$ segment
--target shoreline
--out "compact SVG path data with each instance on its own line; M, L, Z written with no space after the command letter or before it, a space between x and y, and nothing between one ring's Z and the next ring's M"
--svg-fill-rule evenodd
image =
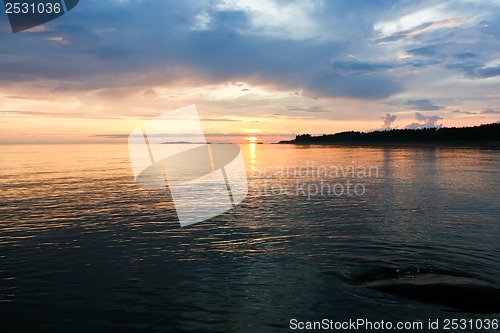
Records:
M500 148L500 123L494 123L471 127L453 128L396 129L385 131L363 132L357 132L353 131L319 135L315 136L308 134L297 135L293 140L284 140L279 142L279 144L313 145L334 146L360 146L371 147L375 146L384 147L473 147Z
M350 147L372 147L395 148L466 148L475 148L496 149L500 149L500 142L477 143L479 142L447 143L439 142L433 143L411 142L394 142L386 143L382 142L378 143L374 142L369 143L343 142L328 143L326 142L292 142L290 141L286 142L282 141L274 144L283 145L309 146Z

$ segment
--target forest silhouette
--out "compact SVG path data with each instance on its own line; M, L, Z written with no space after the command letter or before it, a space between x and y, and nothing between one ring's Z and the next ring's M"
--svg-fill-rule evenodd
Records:
M281 144L328 144L351 145L374 145L379 144L388 145L395 144L393 145L409 144L444 145L500 146L500 123L495 123L471 127L455 128L457 127L443 128L405 129L397 129L368 132L361 132L351 131L315 136L308 134L297 135L295 139L287 141L280 141Z

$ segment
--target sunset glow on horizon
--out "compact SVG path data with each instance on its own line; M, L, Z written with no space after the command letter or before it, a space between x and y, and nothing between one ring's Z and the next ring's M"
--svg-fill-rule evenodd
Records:
M249 137L246 139L250 142L248 143L255 143L259 140L255 137L253 137L255 136Z

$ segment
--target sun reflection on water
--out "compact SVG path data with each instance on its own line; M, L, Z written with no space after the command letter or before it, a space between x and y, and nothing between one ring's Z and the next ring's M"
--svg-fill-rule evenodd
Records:
M250 160L250 167L252 172L255 172L256 170L256 143L251 143L249 144Z

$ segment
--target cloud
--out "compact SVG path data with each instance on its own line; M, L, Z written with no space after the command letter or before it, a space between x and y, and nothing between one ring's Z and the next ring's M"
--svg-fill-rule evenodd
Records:
M217 122L242 122L242 120L233 119L227 118L203 118L202 121Z
M223 13L236 12L240 13L246 17L246 24L241 26L238 32L242 34L265 36L269 38L284 38L298 40L310 38L326 38L328 37L320 28L315 19L315 7L313 2L277 2L273 1L229 0L218 2L215 7L218 12L210 11L206 11L202 17L206 27L209 27L213 21L213 17Z
M331 66L332 72L337 73L341 75L355 75L362 74L373 73L394 68L400 66L400 65L392 63L374 62L367 62L351 60L345 61L332 61Z
M444 3L437 5L420 8L417 6L422 5L426 5L422 3L416 5L413 11L397 17L396 19L380 22L374 27L384 41L416 38L423 34L430 33L446 28L452 28L468 23L464 19L455 17L456 13L449 10L450 4Z
M143 96L146 98L151 99L155 99L159 98L159 97L157 93L154 89L148 89L144 91Z
M467 60L465 59L475 58L479 56L480 55L471 52L465 51L466 52L462 52L454 54L455 57L461 60Z
M443 107L435 104L430 100L428 99L420 99L416 100L409 100L404 103L412 109L414 109L422 111L431 111L436 110L443 109Z
M316 113L324 113L329 112L329 111L320 106L313 106L309 107L287 107L287 110L290 111L298 111Z
M496 66L492 67L484 67L476 68L473 73L474 78L489 78L493 77L500 76L500 66Z
M427 56L429 57L434 56L439 54L438 50L441 48L441 45L429 45L427 46L421 47L409 50L407 52L413 55L423 56Z
M466 77L470 79L485 79L500 76L500 66L486 66L479 62L475 61L471 62L467 62L455 63L450 63L445 66L450 69L455 69L460 71L465 74Z
M418 122L409 124L404 128L409 129L413 129L434 128L441 128L443 124L437 124L437 121L444 119L439 116L435 115L431 116L425 116L418 112L415 115L415 116Z
M492 115L500 114L500 110L497 109L487 108L480 113L482 114L494 114Z
M453 111L452 112L452 113L456 113L465 114L469 115L478 114L477 112L467 111L455 110Z
M86 113L79 113L75 112L67 113L47 112L41 111L16 110L0 110L0 115L11 116L17 116L24 117L22 116L39 117L64 118L75 118L98 119L123 119L131 116L122 116L116 115L118 116L110 115L106 114L102 115ZM137 115L134 117L144 117L141 115Z
M389 97L403 90L400 83L386 75L379 75L375 74L355 76L341 76L330 74L316 77L310 84L311 89L303 94L315 97L330 96L349 97L361 99L368 99L375 100Z
M394 121L395 121L397 117L396 115L392 115L388 113L387 113L384 119L384 123L383 128L385 130L391 130L392 128L391 126Z

